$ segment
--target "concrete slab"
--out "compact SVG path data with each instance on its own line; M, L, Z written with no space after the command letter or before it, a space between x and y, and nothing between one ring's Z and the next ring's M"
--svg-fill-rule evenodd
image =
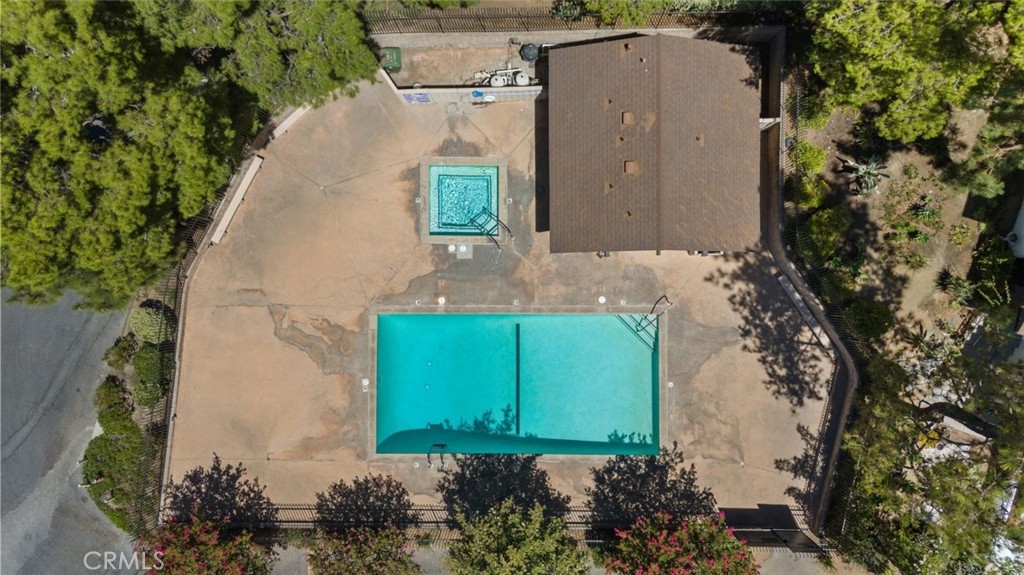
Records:
M500 103L463 113L458 107L404 105L386 86L366 84L357 98L340 100L308 113L266 149L264 165L223 242L209 250L193 275L184 333L180 389L170 468L175 478L197 465L208 465L214 451L227 462L243 462L267 487L267 494L279 503L308 503L332 482L371 472L389 473L404 482L418 503L434 502L439 470L426 468L424 456L373 456L374 386L362 392L361 378L374 379L374 314L383 310L438 311L437 297L444 295L448 311L645 311L663 294L675 303L663 317L662 441L678 442L722 507L754 507L758 504L798 505L791 495L806 487L778 463L802 456L807 447L797 425L817 432L831 364L776 279L775 263L765 254L702 258L681 253L615 253L604 259L592 254L549 254L547 233L538 232L536 119L544 119L536 104ZM508 223L515 237L501 249L476 244L471 260L419 242L417 195L420 156L478 156L494 154L508 158ZM605 457L544 456L541 461L556 487L581 504L590 481L589 468L602 465Z

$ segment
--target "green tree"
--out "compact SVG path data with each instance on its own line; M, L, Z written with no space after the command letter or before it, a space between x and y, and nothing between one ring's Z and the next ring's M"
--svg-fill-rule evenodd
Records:
M919 139L938 136L946 126L950 106L962 106L973 96L992 90L994 78L990 77L999 48L986 40L994 36L983 32L984 28L1000 25L1006 5L1002 3L938 3L927 0L892 2L881 0L814 0L806 7L808 19L814 30L811 58L815 71L827 83L830 104L860 106L877 102L883 107L875 122L879 133L888 140L909 143Z
M145 563L151 574L170 573L177 575L269 575L276 558L264 547L254 542L251 534L245 532L237 534L226 534L214 523L192 516L183 520L163 523L154 530L143 532L135 544L135 549L146 557Z
M723 514L716 517L700 516L676 521L670 514L658 513L651 518L641 518L628 530L617 532L618 539L612 558L605 564L609 572L624 575L633 575L637 573L691 573L703 575L757 575L759 566L754 562L751 551L733 535L732 529L726 526Z
M277 518L277 508L264 493L266 487L260 485L258 479L246 479L246 469L241 463L236 466L230 464L223 466L218 456L214 454L213 462L209 469L197 467L187 472L180 483L170 480L165 490L165 515L174 521L186 521L194 515L204 521L209 521L223 527L238 525L248 529L272 527Z
M609 459L601 468L591 468L593 487L586 488L589 506L592 512L592 520L599 529L624 528L634 524L637 519L652 516L658 512L665 512L680 517L712 514L715 510L715 498L709 489L698 487L695 467L685 465L684 457L677 444L673 443L672 450L662 447L658 456L636 456L618 455Z
M313 544L308 557L312 575L416 575L421 573L419 566L415 563L402 531L394 529L376 529L360 528L326 537L317 538Z
M456 456L454 469L450 468L443 470L443 475L436 486L451 516L474 520L482 516L505 500L510 500L521 508L528 509L539 506L552 517L561 517L568 511L569 498L551 487L548 474L537 466L538 455L481 454Z
M330 485L327 491L316 493L316 507L318 519L324 529L331 531L343 530L362 525L378 529L391 528L403 529L413 524L416 518L408 490L396 479L379 475L368 475L363 478L354 478L350 484L342 480Z
M857 334L868 340L877 340L881 338L893 328L896 320L895 316L888 306L883 303L868 299L856 299L847 306L845 313Z
M4 279L18 300L34 303L50 302L69 286L82 294L87 307L119 307L167 266L178 250L173 224L196 214L228 176L227 154L236 136L230 117L224 114L226 97L218 82L203 83L201 74L190 66L156 52L128 3L84 1L67 3L7 2L1 7L4 25L0 33L3 63L1 77L5 93L0 146L4 168L0 183L0 203L4 204L2 256L5 268Z
M459 520L465 525L462 538L451 545L447 559L452 575L582 575L588 571L587 557L567 531L563 519L546 517L543 508L538 505L527 511L521 509L508 499L477 520L469 521L464 517Z
M288 0L262 0L234 3L199 0L180 2L172 0L136 0L145 28L156 38L160 38L163 49L170 53L183 47L196 59L215 65L241 87L256 97L264 108L274 111L309 103L320 105L339 92L352 96L357 92L354 83L372 78L377 68L377 60L368 45L362 23L357 14L355 2L334 0L295 2ZM222 50L225 55L214 63L214 49Z
M842 444L853 465L850 477L855 477L845 500L834 503L842 512L831 518L833 535L843 555L881 573L891 564L904 573L980 572L990 560L993 542L1013 531L998 513L999 500L1022 479L1021 461L1024 454L1024 424L1020 415L1024 394L1018 382L1024 380L1024 366L991 359L994 347L965 353L958 344L925 334L905 339L906 349L897 357L876 356L863 370L863 397ZM952 435L940 422L947 415L978 431L983 439L969 439ZM937 444L949 452L947 456L936 456ZM998 336L992 328L981 341Z
M953 166L950 172L959 189L981 197L992 198L1002 195L1005 191L1005 182L1017 174L1024 172L1024 65L1009 74L989 107L989 116L968 159L961 165ZM1018 11L1024 12L1024 3L1016 3Z

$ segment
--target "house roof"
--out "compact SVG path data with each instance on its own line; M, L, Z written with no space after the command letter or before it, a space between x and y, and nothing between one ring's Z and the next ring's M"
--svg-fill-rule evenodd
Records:
M549 51L549 151L550 247L552 252L656 250L709 250L742 251L756 248L760 239L760 95L748 48L665 35L631 37Z

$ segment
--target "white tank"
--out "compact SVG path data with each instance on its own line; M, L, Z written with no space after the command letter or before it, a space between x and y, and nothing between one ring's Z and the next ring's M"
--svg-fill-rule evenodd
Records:
M518 86L528 86L530 83L530 78L527 73L521 72L515 73L515 84Z
M490 78L490 85L494 87L502 87L508 85L508 77L501 75L495 75Z

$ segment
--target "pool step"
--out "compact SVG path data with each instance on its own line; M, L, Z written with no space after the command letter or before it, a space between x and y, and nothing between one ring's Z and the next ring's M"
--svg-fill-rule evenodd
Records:
M649 349L653 352L657 344L658 316L650 314L618 314L617 317L624 326L628 329Z

